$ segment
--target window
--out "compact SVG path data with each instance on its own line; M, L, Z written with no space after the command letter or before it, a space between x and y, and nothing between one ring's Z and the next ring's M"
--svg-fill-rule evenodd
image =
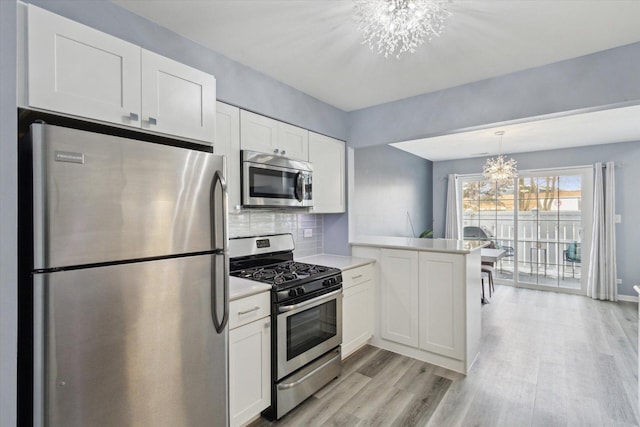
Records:
M524 286L561 288L581 293L586 291L586 259L581 255L588 253L589 244L585 230L589 230L591 222L592 167L544 170L538 171L521 171L518 178L512 183L502 185L486 181L480 176L461 177L462 214L465 239L489 240L497 247L505 249L506 253L496 270L496 278Z

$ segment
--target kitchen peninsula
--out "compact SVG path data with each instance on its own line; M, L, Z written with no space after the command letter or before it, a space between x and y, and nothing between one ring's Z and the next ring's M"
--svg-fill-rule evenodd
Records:
M480 273L481 255L480 250L487 242L376 236L362 236L351 241L353 256L374 259L377 279L374 311L376 315L374 333L371 344L384 349L412 357L465 374L468 373L478 354L481 334L481 280Z

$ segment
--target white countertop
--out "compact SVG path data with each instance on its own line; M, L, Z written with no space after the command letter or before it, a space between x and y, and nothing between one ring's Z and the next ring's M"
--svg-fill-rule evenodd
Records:
M362 266L376 261L375 260L366 258L325 254L321 254L295 259L298 261L311 264L315 264L330 267L338 268L344 271Z
M477 250L489 244L489 241L469 240L435 239L425 239L402 237L380 236L359 236L349 243L353 246L368 246L401 249L424 251L467 254L472 251Z
M270 291L272 285L256 281L230 276L229 285L229 301L235 300L259 293Z

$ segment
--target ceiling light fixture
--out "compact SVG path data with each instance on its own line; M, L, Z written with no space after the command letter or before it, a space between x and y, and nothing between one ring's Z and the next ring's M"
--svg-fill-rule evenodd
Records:
M383 54L386 58L390 55L399 58L402 53L409 52L413 53L426 39L431 40L433 36L439 36L444 28L444 22L451 14L444 6L445 0L354 0L356 8L356 18L359 23L359 29L362 33L364 39L363 44L368 44L371 50Z
M503 131L498 131L494 133L500 137L498 156L494 158L488 158L483 168L483 176L488 180L495 181L499 184L504 184L512 182L517 176L517 162L513 158L507 159L501 154L502 148L502 139L505 132Z

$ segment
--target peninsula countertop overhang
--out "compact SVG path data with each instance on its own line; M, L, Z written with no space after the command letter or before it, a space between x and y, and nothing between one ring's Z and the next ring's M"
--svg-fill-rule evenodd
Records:
M468 254L489 245L491 241L473 240L435 239L427 239L403 237L381 236L359 236L349 243L353 246L365 246L424 251L448 253L461 254Z

